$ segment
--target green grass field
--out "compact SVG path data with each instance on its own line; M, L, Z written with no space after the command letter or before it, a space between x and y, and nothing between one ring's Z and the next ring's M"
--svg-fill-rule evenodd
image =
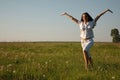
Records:
M95 43L93 47L91 49L91 54L93 58L94 65L94 69L95 70L86 72L86 71L84 68L84 62L82 53L81 44L78 42L26 42L16 43L18 42L9 43L1 42L0 45L0 80L120 80L120 44L110 43Z

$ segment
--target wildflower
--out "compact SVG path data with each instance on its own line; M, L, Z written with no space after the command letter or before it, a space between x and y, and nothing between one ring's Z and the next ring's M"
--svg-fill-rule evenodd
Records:
M10 71L12 72L14 68L15 67L11 64L8 64L7 67L8 68L5 70Z
M1 50L3 49L2 47Z
M68 64L68 61L66 61L66 64Z
M115 79L115 76L112 76L112 79Z
M51 60L48 61L51 62Z
M43 77L45 77L45 74L43 74Z
M41 66L39 62L38 65L39 66Z
M98 67L99 71L101 68L99 65Z
M7 68L12 67L12 64L8 64L7 67Z
M45 64L47 65L48 63L46 60Z
M13 73L16 73L15 69L14 71L13 69Z
M30 57L29 56L28 61L31 61Z

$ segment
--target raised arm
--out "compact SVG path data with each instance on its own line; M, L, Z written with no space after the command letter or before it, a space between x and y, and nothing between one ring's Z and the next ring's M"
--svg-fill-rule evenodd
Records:
M71 19L73 21L78 24L78 20L72 16L65 12L65 13L62 14L63 17L64 15Z
M97 22L98 19L104 14L109 11L109 12L114 13L109 9L106 10L101 13L95 18L95 22Z

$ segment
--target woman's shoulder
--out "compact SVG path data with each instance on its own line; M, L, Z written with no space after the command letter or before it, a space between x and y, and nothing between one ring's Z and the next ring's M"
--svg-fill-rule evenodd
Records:
M96 20L91 20L93 21L89 21L89 23L93 23L94 25L95 21Z
M90 24L96 26L96 24L95 20L93 20L89 22Z
M78 23L79 24L83 23L84 22L79 20Z

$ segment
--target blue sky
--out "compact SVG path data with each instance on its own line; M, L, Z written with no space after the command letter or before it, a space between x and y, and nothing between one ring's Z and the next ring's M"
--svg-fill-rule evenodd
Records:
M110 9L115 13L113 14L109 13L109 12L102 16L97 23L96 28L95 26L94 33L95 37L94 39L97 43L97 41L102 42L111 42L112 40L111 36L110 35L111 29L116 28L120 31L120 5L119 7L120 0L75 0L0 0L0 41L80 41L79 33L79 27L78 25L74 23L66 17L64 16L60 16L61 13L66 12L67 12L76 18L80 20L81 16L82 13L87 12L94 18L101 12L104 10L109 8Z

